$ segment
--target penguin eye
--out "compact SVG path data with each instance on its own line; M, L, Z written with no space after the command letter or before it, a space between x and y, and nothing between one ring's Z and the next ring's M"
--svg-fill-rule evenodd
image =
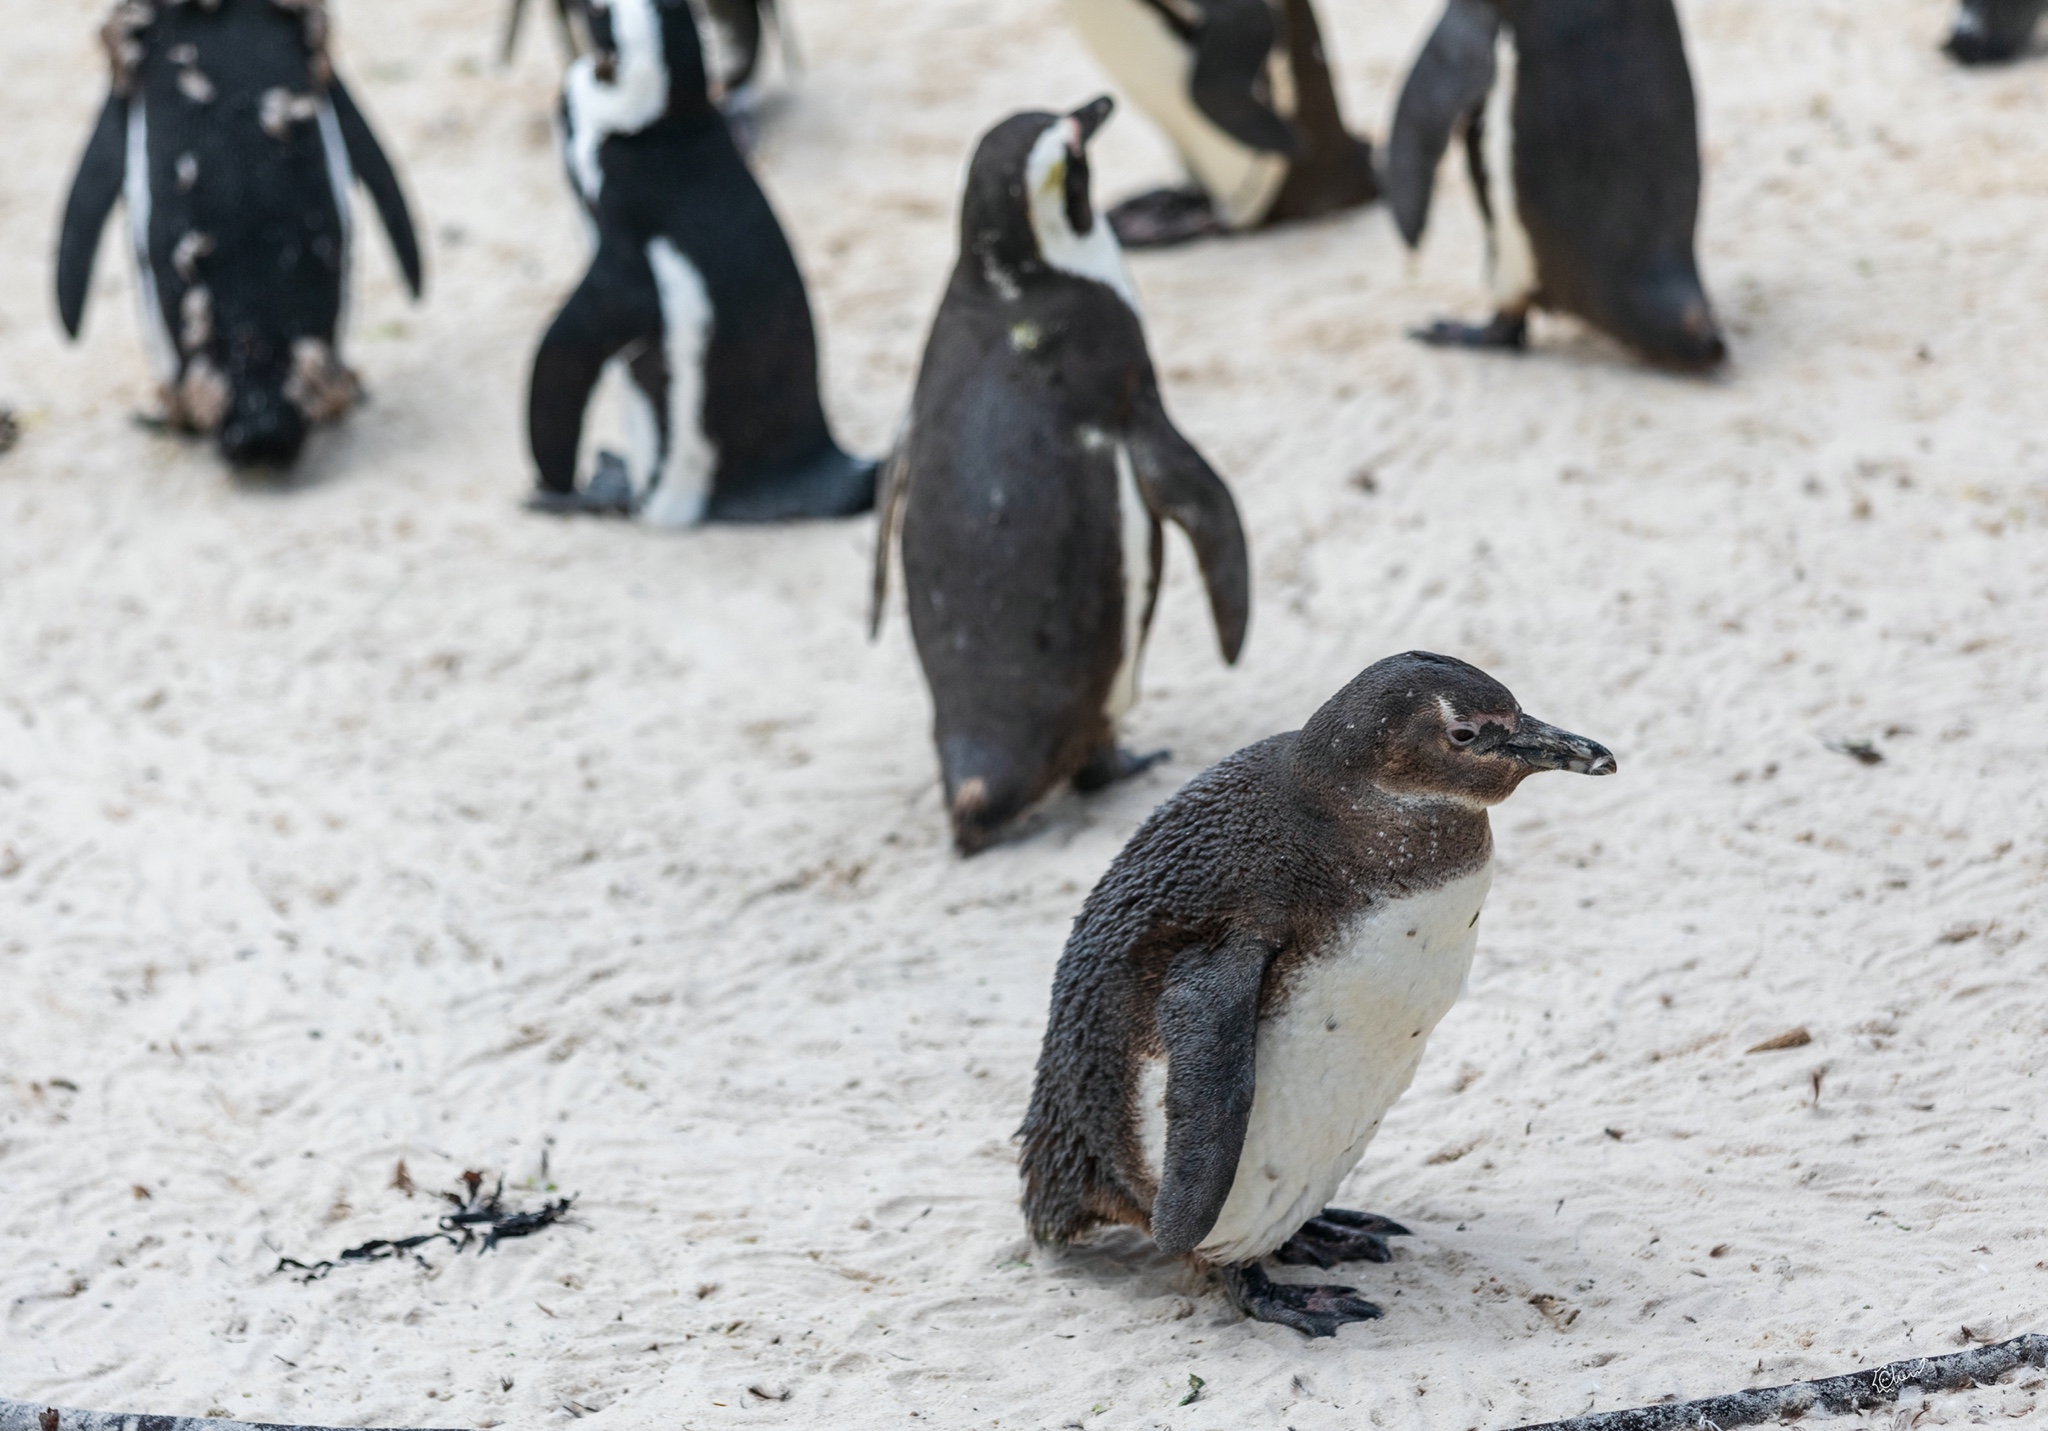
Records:
M1467 722L1458 722L1450 727L1449 734L1451 740L1455 743L1461 745L1469 745L1476 737L1478 733L1477 727Z

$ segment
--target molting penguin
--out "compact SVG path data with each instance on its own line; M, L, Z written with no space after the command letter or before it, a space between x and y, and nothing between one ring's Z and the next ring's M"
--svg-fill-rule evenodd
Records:
M1346 1287L1272 1283L1259 1259L1318 1265L1390 1258L1383 1239L1406 1229L1376 1216L1326 1206L1416 1072L1427 1038L1464 986L1492 868L1488 810L1537 770L1612 774L1616 762L1603 747L1527 716L1501 684L1461 661L1414 651L1369 666L1302 728L1245 748L1189 783L1140 828L1085 902L1058 967L1034 1093L1021 1133L1025 1212L1036 1240L1061 1245L1104 1223L1144 1228L1162 1250L1216 1269L1233 1300L1250 1315L1318 1335L1381 1313Z
M161 4L120 3L102 31L112 65L112 88L75 177L62 223L57 269L59 316L74 339L79 333L102 229L117 197L125 203L137 263L144 328L160 379L165 421L176 429L213 433L231 462L285 465L295 460L310 425L342 416L360 392L337 352L350 258L350 189L357 178L370 190L413 296L421 289L420 257L406 204L393 170L327 56L327 19L320 0L172 0Z
M2048 0L1961 0L1954 28L1944 47L1955 60L1967 65L2013 61L2028 42L2041 15L2048 10Z
M564 150L572 185L592 221L597 248L587 274L549 327L534 361L529 400L529 435L539 474L538 509L553 511L631 511L656 524L846 516L872 507L875 464L846 456L833 440L818 396L816 335L801 275L776 217L707 94L698 31L685 0L589 0L592 51L571 64L563 97ZM617 465L601 463L592 488L577 490L575 476L586 405L604 366L615 361L628 369L639 431L629 480Z
M1672 0L1452 0L1404 85L1388 144L1386 189L1404 240L1415 246L1426 225L1437 165L1456 128L1463 127L1468 163L1487 228L1496 316L1481 327L1441 322L1417 336L1444 345L1522 348L1532 306L1575 314L1664 366L1699 370L1720 363L1726 351L1698 273L1694 249L1700 178L1694 94Z
M1187 166L1194 185L1140 195L1113 208L1107 217L1126 247L1154 246L1325 214L1370 203L1378 194L1370 144L1345 130L1311 0L1067 0L1069 18L1115 81L1167 134Z
M1086 144L1113 107L1105 96L1064 117L1038 112L1012 116L984 135L971 164L962 206L960 254L925 350L907 425L884 474L883 516L877 547L874 620L878 622L898 518L912 629L935 705L935 734L957 848L971 854L1063 779L1089 791L1151 764L1118 748L1115 725L1136 699L1138 668L1160 581L1163 517L1187 531L1200 564L1225 660L1235 662L1248 621L1249 583L1245 539L1228 489L1165 414L1121 250L1091 208Z

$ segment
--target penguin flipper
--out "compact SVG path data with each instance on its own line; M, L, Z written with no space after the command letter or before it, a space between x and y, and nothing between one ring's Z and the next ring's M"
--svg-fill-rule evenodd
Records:
M552 321L536 353L531 374L528 403L528 436L542 491L560 496L574 494L577 460L588 402L607 362L635 341L660 339L658 291L644 257L626 245L602 240L591 268Z
M1150 1217L1152 1237L1161 1251L1178 1256L1193 1252L1212 1231L1232 1189L1250 1120L1256 1085L1256 1037L1259 1000L1272 949L1260 940L1238 933L1214 950L1190 950L1173 960L1155 1012L1167 1055L1165 1156Z
M1127 440L1141 494L1155 513L1183 528L1194 548L1208 592L1221 649L1227 663L1235 664L1244 641L1249 615L1249 563L1247 545L1239 515L1229 489L1202 456L1173 425L1155 391L1140 400L1140 411Z
M421 297L423 281L420 253L406 200L395 173L367 121L337 75L330 84L329 93L351 167L373 199L413 298Z
M124 185L127 154L127 100L116 93L109 96L86 147L71 188L61 226L57 268L57 295L61 320L68 335L75 339L79 334L100 238L106 221Z
M1278 34L1275 15L1269 0L1205 0L1203 22L1195 38L1195 60L1188 89L1194 105L1225 133L1251 148L1292 157L1299 146L1290 124L1255 96L1254 85L1263 73Z
M876 506L879 518L872 580L868 635L871 641L877 639L884 612L891 561L901 516L901 506L908 489L907 454L909 433L906 427L895 448L883 462L879 473Z
M1404 241L1412 248L1419 242L1427 222L1437 169L1456 126L1481 105L1496 80L1495 40L1500 24L1499 14L1487 0L1452 0L1410 72L1400 96L1388 142L1383 187Z

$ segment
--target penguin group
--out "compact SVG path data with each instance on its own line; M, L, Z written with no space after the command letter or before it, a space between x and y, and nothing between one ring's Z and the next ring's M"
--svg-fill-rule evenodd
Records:
M870 626L879 628L898 569L916 653L930 690L944 815L962 857L1014 840L1043 801L1141 775L1162 757L1122 744L1163 582L1166 524L1189 538L1224 663L1236 662L1251 626L1253 545L1228 483L1168 413L1125 249L1201 241L1256 245L1256 231L1385 202L1404 241L1422 242L1443 156L1461 146L1487 238L1490 314L1422 325L1414 336L1436 347L1526 349L1534 310L1571 314L1656 365L1700 374L1729 361L1694 249L1702 183L1695 96L1674 0L1448 0L1401 85L1383 145L1347 127L1312 0L1067 0L1073 33L1180 157L1185 181L1098 206L1088 156L1116 101L1004 116L974 144L958 206L959 239L894 448L879 461L841 448L820 395L818 334L798 260L745 152L767 34L794 57L787 16L761 0L554 0L568 58L556 117L566 194L592 235L588 267L534 343L525 405L534 512L677 525L877 517ZM1145 820L1082 904L1058 966L1036 1079L1020 1132L1024 1216L1035 1239L1060 1246L1120 1223L1205 1270L1244 1313L1321 1337L1381 1311L1352 1287L1274 1280L1266 1265L1386 1261L1402 1224L1330 1202L1407 1086L1471 968L1493 867L1488 812L1536 772L1615 773L1607 747L1537 719L1486 672L1453 657L1414 650L1374 662L1293 729L1249 745L1192 779ZM101 231L117 202L125 209L164 426L211 437L230 464L288 467L314 427L347 414L363 387L341 356L357 185L367 193L412 295L423 292L421 249L398 173L332 62L323 0L122 0L101 30L111 81L63 211L55 274L60 319L79 334ZM1947 51L1964 64L2010 60L2025 47L2048 0L1961 0ZM629 397L629 452L593 451L586 414L607 372ZM510 54L525 5L512 0L502 43Z

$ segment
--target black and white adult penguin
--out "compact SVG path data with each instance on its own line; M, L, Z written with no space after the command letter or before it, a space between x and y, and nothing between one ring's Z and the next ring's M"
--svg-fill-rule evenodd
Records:
M1365 205L1378 196L1371 145L1345 130L1311 0L1066 0L1069 19L1123 92L1167 133L1194 183L1136 196L1110 209L1107 218L1127 247L1160 246L1214 233L1246 230Z
M112 86L73 183L62 224L57 269L59 314L69 335L78 336L102 228L117 198L124 202L138 267L144 331L162 386L164 418L175 429L215 433L222 454L237 464L285 465L296 459L310 425L340 417L360 394L357 380L337 354L351 252L350 190L357 179L370 191L412 294L422 289L418 247L399 181L326 52L327 18L318 0L161 0L117 5L102 32L112 65Z
M2016 58L2029 41L2040 18L2048 9L2048 0L1961 0L1953 31L1943 47L1958 62L1968 65L2008 62Z
M1132 288L1116 239L1092 211L1086 145L1113 108L1105 96L1066 116L1031 112L1008 117L979 141L962 201L960 254L925 349L908 421L886 470L876 565L874 621L878 622L898 520L911 624L935 706L935 734L956 847L973 854L1063 779L1089 791L1150 765L1117 746L1117 722L1136 700L1138 669L1160 581L1163 517L1186 530L1202 570L1225 661L1236 661L1248 622L1249 582L1245 540L1229 490L1165 414Z
M536 508L558 512L629 511L656 525L846 516L872 508L876 465L844 454L833 439L819 398L817 341L802 277L776 216L708 96L698 31L684 0L588 0L592 51L570 65L562 105L564 151L571 182L595 229L596 250L588 272L550 326L535 357L529 397L529 437L539 472ZM601 463L596 486L577 490L576 470L587 402L606 364L625 367L636 413L636 448L623 481Z
M1217 1270L1230 1297L1248 1314L1317 1335L1381 1313L1347 1287L1273 1283L1260 1259L1328 1267L1347 1260L1389 1260L1384 1238L1406 1230L1380 1217L1326 1206L1414 1076L1429 1035L1465 985L1493 862L1487 811L1538 770L1612 774L1616 763L1606 748L1526 715L1502 684L1462 661L1415 651L1374 663L1296 730L1246 747L1187 784L1140 828L1085 902L1058 967L1033 1097L1021 1132L1025 1214L1036 1240L1062 1245L1105 1223L1145 1229L1161 1250Z
M1496 313L1484 326L1441 322L1416 336L1441 345L1518 348L1526 346L1527 314L1533 306L1575 314L1661 365L1697 370L1718 364L1726 354L1693 254L1701 178L1694 96L1679 24L1671 0L1452 0L1406 81L1388 143L1386 189L1398 226L1411 248L1420 241L1427 220L1437 166L1455 130L1463 129L1467 159L1487 231Z

